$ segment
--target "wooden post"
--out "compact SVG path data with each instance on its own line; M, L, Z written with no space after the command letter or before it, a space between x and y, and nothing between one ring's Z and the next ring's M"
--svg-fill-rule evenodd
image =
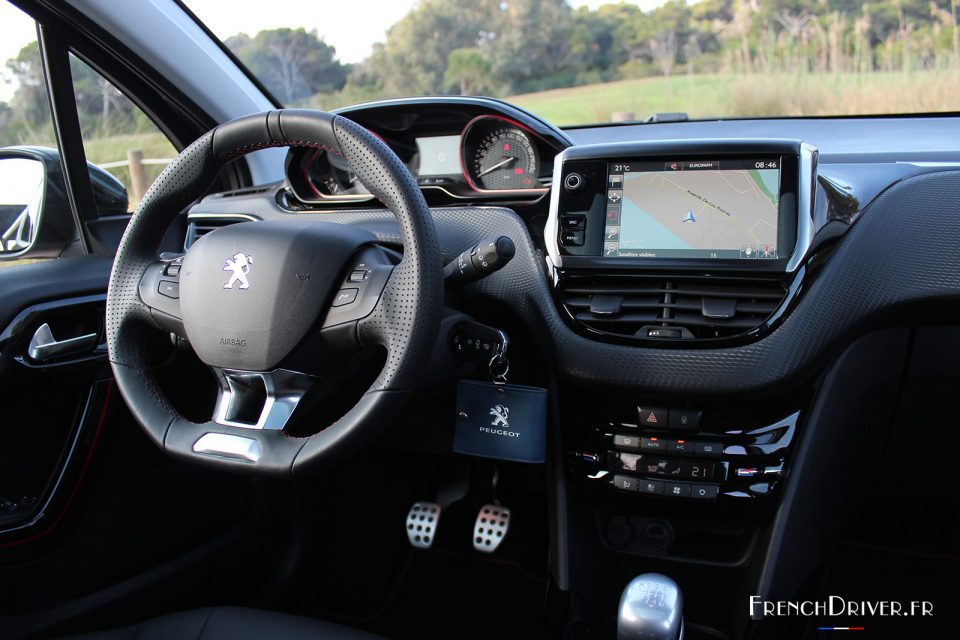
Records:
M134 206L139 203L146 191L148 186L143 163L143 152L139 150L128 150L127 155L129 173L131 182L130 186L131 190L130 197L131 205Z

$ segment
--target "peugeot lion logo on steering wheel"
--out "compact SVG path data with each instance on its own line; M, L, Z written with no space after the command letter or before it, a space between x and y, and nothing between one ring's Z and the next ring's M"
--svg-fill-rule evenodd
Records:
M239 290L245 290L249 288L249 284L247 275L253 262L253 256L240 252L225 260L225 265L222 270L231 272L231 276L223 288L226 289L232 289L235 283L239 283Z

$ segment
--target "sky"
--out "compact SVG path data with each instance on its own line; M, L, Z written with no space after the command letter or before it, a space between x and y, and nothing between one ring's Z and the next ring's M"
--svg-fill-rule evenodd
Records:
M404 16L416 4L416 0L351 0L308 2L301 0L269 0L266 4L261 0L186 0L186 4L218 37L223 38L243 32L252 35L261 30L282 27L303 27L308 30L315 29L324 40L335 47L340 60L347 63L359 62L369 55L373 44L384 40L386 30ZM15 57L24 45L36 39L34 24L28 17L4 0L0 0L0 100L9 101L16 87L5 81L6 77L5 60ZM592 8L620 0L570 0L573 7L588 6ZM663 0L634 0L633 3L647 10L662 4Z

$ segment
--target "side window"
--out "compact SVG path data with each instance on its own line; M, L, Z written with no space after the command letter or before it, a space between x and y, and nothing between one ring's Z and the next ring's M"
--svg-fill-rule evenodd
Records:
M178 154L172 144L144 112L113 85L83 61L71 55L71 72L74 83L74 90L87 161L106 171L125 187L129 202L129 211L133 211L146 191L162 170ZM100 208L100 215L112 212Z
M39 151L56 149L56 145L36 29L35 21L5 0L0 0L0 19L4 36L0 43L0 152L12 147L31 147ZM2 155L0 170L0 256L10 256L0 262L0 268L35 261L36 257L29 259L18 259L18 255L26 250L37 225L38 208L35 196L43 176L39 162L28 157L15 157L15 153Z

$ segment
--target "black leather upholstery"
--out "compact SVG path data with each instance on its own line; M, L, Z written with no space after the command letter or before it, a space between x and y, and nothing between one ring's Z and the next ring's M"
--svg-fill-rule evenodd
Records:
M382 637L332 623L294 615L253 609L232 607L220 607L190 610L157 618L132 626L70 637L70 640L260 640L266 638L282 640L376 640Z

